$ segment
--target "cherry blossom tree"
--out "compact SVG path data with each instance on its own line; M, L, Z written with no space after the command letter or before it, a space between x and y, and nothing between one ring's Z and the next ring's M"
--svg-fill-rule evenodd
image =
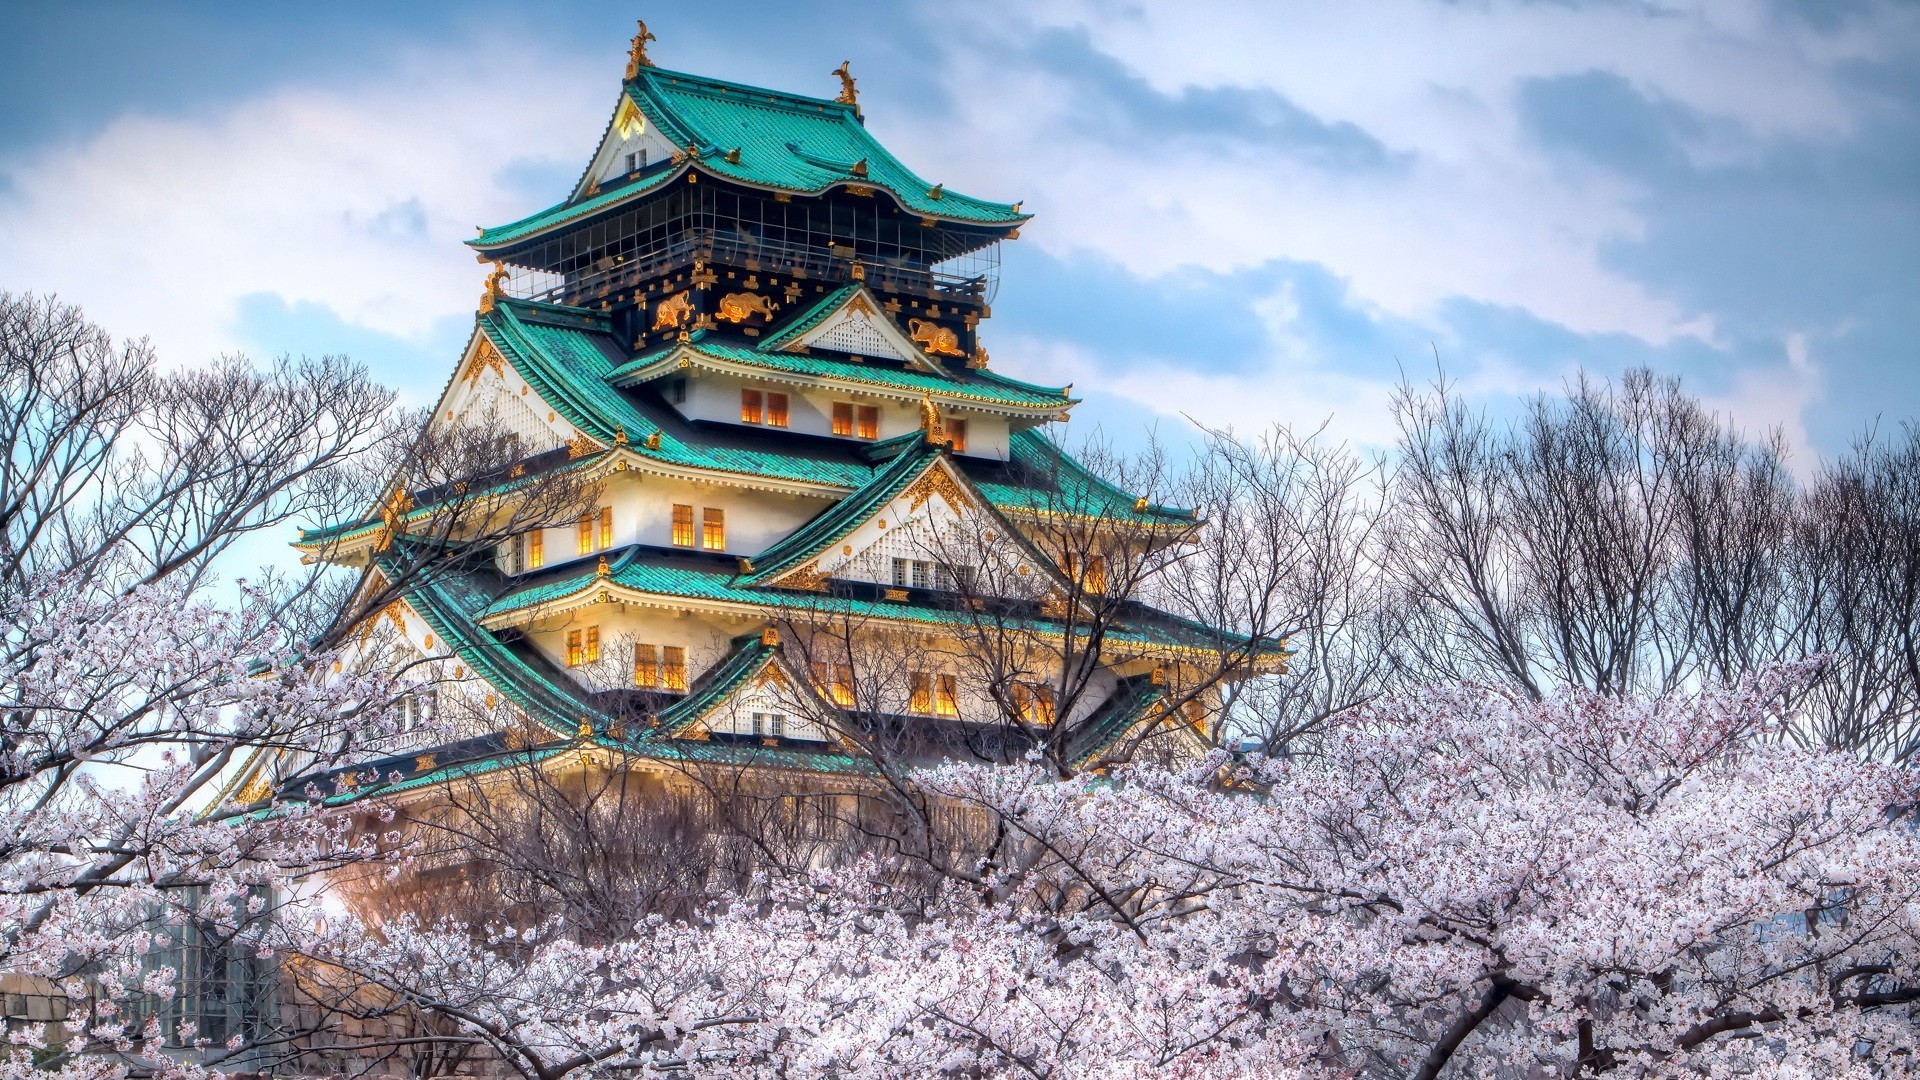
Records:
M1810 673L1787 669L1725 688L1639 700L1574 692L1537 701L1516 692L1449 687L1385 700L1339 716L1311 752L1277 760L1215 758L1184 772L1147 764L1063 782L1042 768L951 767L924 778L933 790L996 816L1007 838L981 869L987 888L957 882L936 898L893 890L872 862L724 898L700 919L643 921L627 941L587 948L551 927L479 940L450 926L339 930L336 960L381 1009L400 1001L452 1021L445 1038L474 1041L530 1078L617 1071L739 1076L1133 1076L1744 1075L1771 1069L1804 1075L1882 1075L1913 1070L1920 982L1920 837L1912 818L1920 783L1910 772L1780 740L1785 702Z

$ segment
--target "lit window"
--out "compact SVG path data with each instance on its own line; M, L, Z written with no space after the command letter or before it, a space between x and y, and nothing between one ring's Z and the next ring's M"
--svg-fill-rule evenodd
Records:
M1032 685L1017 683L1012 686L1014 703L1017 712L1022 719L1035 724L1052 724L1055 717L1054 691L1051 685L1043 684Z
M957 677L950 674L939 674L936 678L936 691L933 711L936 715L944 717L955 717L959 716L957 688Z
M910 689L909 712L924 715L932 712L932 679L927 672L915 671L910 673Z
M687 685L686 650L682 647L665 645L662 649L662 663L661 684L663 689L674 691L686 691Z
M878 438L878 425L879 410L877 406L859 406L858 413L857 438L872 440Z
M569 667L576 667L582 664L584 660L583 634L581 630L569 630L566 637L566 662Z
M691 547L695 544L693 509L691 505L675 504L672 509L672 542L674 546Z
M1077 554L1068 553L1063 560L1062 569L1069 580L1075 581L1085 593L1105 594L1107 587L1107 563L1104 555L1088 556L1083 565Z
M832 434L840 436L851 436L854 431L854 408L851 403L843 402L834 402L832 408Z
M544 530L535 529L528 536L528 566L534 570L544 566Z
M633 683L636 688L657 689L660 683L660 671L658 647L650 644L636 644L634 648L633 665Z
M769 426L785 427L789 426L789 399L786 393L767 393L766 398L766 421Z
M600 632L598 626L585 627L585 639L584 646L586 663L596 663L601 659Z
M577 524L578 553L582 555L588 554L594 550L594 521L592 515L582 515Z
M762 391L752 389L741 389L741 423L758 424L763 422L764 416Z
M957 453L967 451L967 421L958 419L948 419L943 422L943 428L951 443L951 450Z
M598 530L598 547L603 550L610 549L613 544L613 523L612 510L610 505L599 509Z
M726 548L725 525L725 511L720 508L703 508L702 517L702 545L706 550L722 551Z
M852 706L855 700L851 667L847 665L816 663L812 665L814 680L834 704L844 707Z

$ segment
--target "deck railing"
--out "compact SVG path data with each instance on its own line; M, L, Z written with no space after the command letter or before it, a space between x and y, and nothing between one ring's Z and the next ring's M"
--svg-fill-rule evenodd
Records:
M868 285L879 290L976 305L989 302L992 279L987 274L965 275L900 265L883 258L855 254L851 248L804 246L710 230L692 230L661 246L628 258L605 257L586 271L562 274L520 266L509 267L508 293L519 298L584 307L622 292L640 282L699 260L743 267L747 270L804 279L821 279L838 282L849 279L856 260L863 266Z

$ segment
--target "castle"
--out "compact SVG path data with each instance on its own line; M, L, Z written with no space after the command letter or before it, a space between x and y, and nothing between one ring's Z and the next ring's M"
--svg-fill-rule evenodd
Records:
M995 371L981 338L997 282L998 244L1017 238L1029 215L919 178L868 133L853 78L842 64L838 97L810 97L665 70L651 64L643 23L600 144L564 202L467 241L490 272L469 342L433 410L430 428L485 424L510 436L517 457L505 470L428 490L399 477L383 506L362 520L302 535L306 557L361 570L369 589L393 592L362 635L423 680L418 713L463 711L454 734L394 739L323 775L291 756L257 758L231 788L252 803L274 793L344 799L422 791L524 757L616 748L631 767L728 766L802 785L808 775L871 776L879 738L917 762L961 758L1007 761L1042 751L1065 768L1089 768L1151 736L1196 751L1211 737L1221 671L1277 670L1281 653L1186 619L1143 604L1138 571L1203 527L1193 510L1162 506L1103 481L1048 437L1077 404L1070 389L1034 385ZM471 539L511 517L517 492L562 476L591 497L564 521L517 521L476 555ZM487 522L438 529L434 515L475 484L494 494Z

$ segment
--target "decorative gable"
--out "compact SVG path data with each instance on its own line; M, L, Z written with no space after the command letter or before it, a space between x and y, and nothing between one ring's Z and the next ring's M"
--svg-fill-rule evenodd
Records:
M812 324L800 332L777 339L776 350L787 352L821 350L847 354L856 358L884 358L908 363L927 370L945 374L938 364L932 362L878 305L872 293L862 285L846 290L844 297L828 300L835 305L825 312L816 312L802 318L802 324Z
M566 444L574 434L571 426L558 418L553 407L516 372L485 334L476 334L466 357L439 403L435 418L438 422L494 426L518 435L529 454L550 450Z
M620 179L632 171L650 166L671 158L678 149L650 123L630 97L623 95L612 121L588 169L573 193L574 198L592 194L598 187Z

